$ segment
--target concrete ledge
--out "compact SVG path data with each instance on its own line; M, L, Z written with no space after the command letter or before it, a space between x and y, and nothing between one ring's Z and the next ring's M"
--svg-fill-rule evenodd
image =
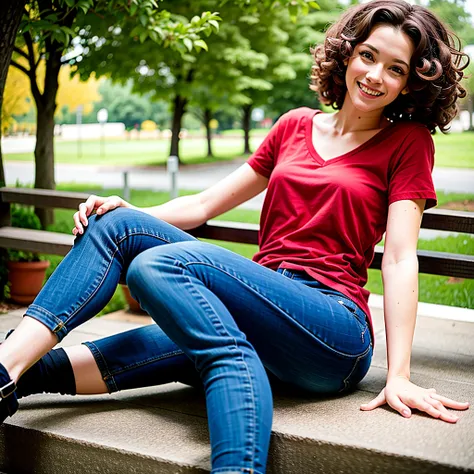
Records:
M110 395L69 397L53 395L38 395L22 400L19 412L5 423L0 432L0 470L12 473L82 474L86 472L109 473L209 473L210 461L205 402L200 391L178 384L169 384ZM383 388L386 374L385 346L381 311L374 310L376 346L372 368L356 392L340 397L316 397L284 387L274 387L275 411L268 472L281 474L346 473L439 473L474 472L474 410L459 412L460 420L456 425L450 425L415 412L411 419L405 419L386 407L370 412L360 412L359 405L370 400ZM434 319L421 316L418 320L413 352L412 380L423 386L437 388L438 392L456 399L474 401L474 324ZM128 329L138 324L123 320L111 320L111 316L90 321L65 340L69 344ZM0 333L16 325L21 315L21 311L0 318Z

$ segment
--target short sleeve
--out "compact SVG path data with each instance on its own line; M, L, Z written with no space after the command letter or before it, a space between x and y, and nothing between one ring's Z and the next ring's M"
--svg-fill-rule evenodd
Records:
M280 141L280 126L282 119L280 118L274 125L258 148L249 159L247 163L257 172L269 179L275 165Z
M433 140L430 133L426 127L419 126L410 131L401 145L397 155L397 159L390 172L389 178L388 205L401 200L426 199L425 210L435 206L437 202L436 194L432 178L432 172L434 164L434 147Z

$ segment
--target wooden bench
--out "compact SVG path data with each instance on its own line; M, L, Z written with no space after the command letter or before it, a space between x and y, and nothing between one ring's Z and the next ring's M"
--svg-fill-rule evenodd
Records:
M195 391L178 384L167 385L135 390L85 399L55 395L39 395L21 400L22 409L0 429L0 470L7 472L66 472L73 474L96 471L130 473L140 470L143 474L174 472L190 473L209 472L210 461L205 402ZM378 341L369 373L354 393L344 397L316 397L280 387L274 390L274 417L268 474L346 473L379 472L390 474L408 473L427 474L433 473L474 472L472 449L474 441L473 409L459 413L462 418L456 428L416 413L408 422L385 408L368 413L359 411L357 407L373 398L384 386L387 364L385 353L382 310L373 313ZM440 393L458 400L474 400L472 372L474 324L418 317L412 356L413 381L424 386L435 386ZM0 188L0 247L66 255L74 241L73 235L11 228L10 203L17 203L46 207L75 209L88 195L41 190ZM474 256L419 251L420 272L474 279ZM254 244L258 243L258 225L211 221L191 232L199 237ZM474 234L474 213L437 210L424 213L422 228ZM131 323L106 318L94 318L83 326L77 337L86 340L130 329ZM0 319L0 333L16 326L23 315L18 312ZM372 268L380 268L383 249L378 247ZM76 344L80 341L72 334L67 343Z
M87 194L38 189L10 188L0 188L0 248L7 248L51 254L66 255L72 246L74 239L73 235L11 227L10 210L10 204L15 203L44 208L54 208L77 209L79 204L87 198ZM474 256L449 253L418 250L419 272L424 273L461 278L474 278ZM252 224L219 221L211 220L205 224L188 232L199 238L204 238L250 244L258 244L258 225ZM474 213L439 209L426 211L423 215L421 227L427 229L474 234ZM383 248L377 245L374 259L370 268L380 269L383 253Z

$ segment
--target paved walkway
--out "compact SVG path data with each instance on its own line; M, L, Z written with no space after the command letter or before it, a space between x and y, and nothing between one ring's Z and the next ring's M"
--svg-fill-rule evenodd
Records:
M68 183L99 184L106 188L123 188L124 180L123 172L125 168L119 167L67 164L60 163L55 165L56 183ZM207 164L182 167L178 177L178 188L188 190L203 190L222 179L243 164L246 160L241 159L217 164ZM435 168L433 177L436 189L451 192L474 193L474 170L446 168ZM170 187L170 178L164 167L137 167L129 169L128 178L128 186L133 189L147 189L159 191L168 191ZM7 183L12 185L18 180L23 184L29 184L34 182L34 165L30 162L20 162L10 161L5 163L5 171ZM265 194L264 192L240 206L242 209L261 210ZM424 239L432 239L450 234L423 229L419 236Z
M82 183L99 184L107 188L121 188L123 184L123 167L112 167L85 165L66 164L59 164L55 166L56 183ZM215 164L211 164L188 166L181 168L178 179L178 188L188 190L200 190L205 189L225 177L244 163L245 159L234 160L234 161ZM447 168L435 168L433 177L436 189L448 192L474 193L474 170ZM136 189L169 190L170 186L170 179L164 167L138 167L129 169L129 186ZM7 183L12 185L18 180L23 184L34 183L34 165L30 162L20 162L10 161L5 163L5 171ZM260 210L263 198L263 192L259 199L253 200L247 207Z

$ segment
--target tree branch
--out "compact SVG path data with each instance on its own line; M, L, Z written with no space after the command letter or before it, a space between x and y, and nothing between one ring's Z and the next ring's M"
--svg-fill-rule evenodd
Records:
M31 71L35 73L36 72L35 63L35 55L34 51L33 42L31 35L28 31L23 34L28 51L28 53L27 57L29 62Z
M29 78L30 76L30 71L23 66L16 62L17 61L11 60L10 64L26 74Z
M22 56L24 58L28 60L29 60L29 58L27 54L22 50L19 48L15 46L14 45L13 51L18 54Z
M33 97L37 106L42 102L42 95L38 87L36 76L36 67L34 50L32 37L28 31L23 34L28 51L28 58L30 66L30 72L29 76L30 80L30 85Z

